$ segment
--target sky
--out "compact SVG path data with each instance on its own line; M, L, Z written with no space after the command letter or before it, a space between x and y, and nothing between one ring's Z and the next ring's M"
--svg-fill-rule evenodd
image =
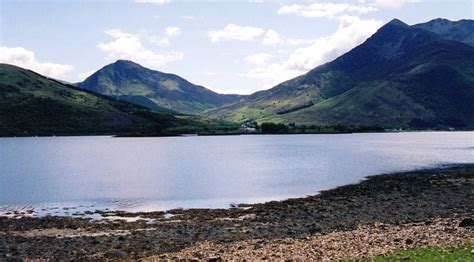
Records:
M397 0L319 1L271 1L267 0L227 1L131 0L114 1L70 0L0 0L0 62L17 65L50 77L75 83L82 81L100 68L119 59L131 60L149 68L178 75L195 84L201 85L220 93L250 94L256 91L270 88L281 82L305 73L315 67L332 60L360 44L393 18L397 18L410 25L441 17L453 20L474 19L474 0Z

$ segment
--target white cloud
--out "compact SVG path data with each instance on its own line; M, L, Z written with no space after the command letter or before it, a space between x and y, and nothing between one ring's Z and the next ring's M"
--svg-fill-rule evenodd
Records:
M301 39L296 39L286 38L282 36L276 31L272 29L265 29L256 27L240 26L232 24L228 24L223 30L213 31L208 32L208 35L211 40L211 42L215 42L232 40L249 41L258 39L263 45L270 45L274 46L279 45L299 45L311 43L315 40Z
M49 77L58 79L64 77L68 73L73 70L73 66L65 64L58 64L54 63L42 62L37 61L34 52L26 49L22 47L0 47L0 62L10 64L29 69L41 74Z
M420 0L376 0L375 3L376 5L381 7L384 8L399 8L407 4L416 3L416 2L420 2Z
M246 63L256 65L262 65L266 64L268 60L270 60L273 56L269 54L265 53L256 53L258 54L251 55L246 57L244 60Z
M285 39L280 36L275 30L271 29L266 30L262 28L246 26L240 26L232 24L228 24L223 30L217 30L208 32L208 35L211 40L211 42L215 42L233 40L248 41L255 40L260 37L262 45L275 45L284 43Z
M165 33L168 37L172 38L170 37L175 37L180 35L181 33L181 29L179 27L171 26L172 27L168 27L165 29Z
M99 43L97 47L108 54L107 58L112 60L121 59L128 59L149 67L158 67L168 63L182 59L184 55L180 52L170 52L166 51L159 52L155 52L144 47L139 36L132 34L126 33L118 29L113 29L105 31L105 33L114 39L112 41L105 43Z
M170 2L170 0L135 0L136 3L143 3L150 4L161 5L166 4Z
M340 3L314 3L309 5L282 5L278 11L278 14L294 14L306 17L314 17L335 18L340 15L350 13L359 14L363 14L378 10L374 7L369 5L358 4Z
M288 54L283 53L276 62L268 63L261 63L242 76L262 80L265 88L271 87L285 80L295 77L308 71L323 63L328 62L345 53L356 46L360 44L374 33L383 23L377 20L362 20L357 17L345 16L340 18L340 22L338 30L330 35L314 39L310 45L294 50Z
M229 24L222 30L218 30L208 31L208 35L212 42L226 41L231 40L250 41L264 34L265 30L261 28L255 27L245 26L241 26L233 24Z
M272 87L277 84L301 74L301 71L291 69L286 67L283 63L272 63L270 64L256 67L248 72L243 74L238 74L238 76L260 80L262 81L262 86L258 88L254 91L261 90L262 88L267 89Z
M264 39L262 40L262 44L267 45L275 45L280 43L283 41L280 36L275 30L269 29L266 33Z
M337 31L331 35L316 39L312 45L298 49L289 57L288 64L289 67L299 70L304 71L310 70L316 66L332 60L348 51L361 43L370 36L382 25L382 21L370 20L362 20L356 17L345 16L341 18L339 27Z

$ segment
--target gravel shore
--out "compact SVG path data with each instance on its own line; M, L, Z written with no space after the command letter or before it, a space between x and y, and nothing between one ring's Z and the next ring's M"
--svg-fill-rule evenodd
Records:
M255 239L226 243L217 243L210 241L203 241L177 252L150 257L143 261L152 261L186 259L205 259L238 260L245 258L256 260L277 260L318 261L322 260L329 261L354 258L361 259L369 259L375 256L389 253L396 250L419 247L444 247L454 245L462 245L474 243L474 229L459 227L460 221L455 219L436 219L420 223L409 223L398 225L380 224L360 226L353 230L337 231L325 234L317 234L304 238Z
M0 260L31 259L146 259L152 261L167 259L258 259L333 260L345 258L365 258L399 249L424 246L442 246L474 243L474 229L470 219L474 218L474 165L374 176L359 183L321 192L314 196L250 205L242 205L228 209L176 209L165 212L131 213L112 211L96 211L99 215L125 218L140 217L137 221L127 222L121 220L93 221L86 219L66 217L20 218L0 217Z

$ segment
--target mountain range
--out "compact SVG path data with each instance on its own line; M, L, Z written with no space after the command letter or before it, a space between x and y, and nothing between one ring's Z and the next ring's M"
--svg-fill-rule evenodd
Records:
M74 85L46 77L29 70L6 64L0 64L0 135L103 134L140 135L162 135L191 132L213 132L218 129L229 130L238 126L230 123L265 122L305 125L379 126L384 128L401 127L421 129L438 127L468 129L474 129L474 20L450 21L442 18L410 26L395 18L383 26L363 43L332 61L317 67L302 75L284 82L270 89L257 92L247 96L219 94L175 75L152 70L130 61L119 60L102 68L80 83Z
M402 126L425 128L439 126L462 127L474 127L474 47L472 43L474 20L462 20L458 22L436 19L424 24L409 26L400 20L394 19L382 27L363 43L333 61L317 67L305 74L282 83L270 89L252 94L243 101L207 112L207 116L238 122L252 121L328 125L359 125Z
M183 113L194 114L201 112L207 109L214 108L239 101L242 97L238 95L229 95L219 94L199 85L195 85L176 75L149 69L131 61L123 60L119 60L114 63L107 65L93 74L82 82L77 84L80 88L134 103L155 109L166 109Z

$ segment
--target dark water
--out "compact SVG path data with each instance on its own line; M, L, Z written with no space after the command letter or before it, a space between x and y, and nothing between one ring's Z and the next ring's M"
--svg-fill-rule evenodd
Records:
M321 190L359 181L368 175L430 167L446 164L461 163L474 163L474 132L418 132L414 133L390 133L368 134L258 136L177 137L147 138L71 137L29 138L0 138L0 211L17 208L83 206L128 210L151 210L181 207L227 207L231 203L251 203L314 194Z

